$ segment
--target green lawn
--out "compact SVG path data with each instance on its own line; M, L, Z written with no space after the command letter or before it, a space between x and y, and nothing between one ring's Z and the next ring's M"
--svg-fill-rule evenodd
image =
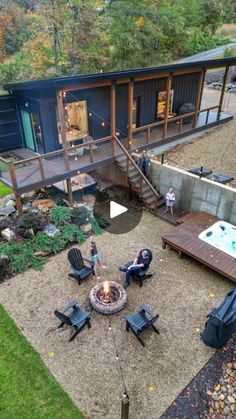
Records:
M0 306L0 375L1 379L0 386L0 418L9 419L15 418L18 419L62 419L82 419L84 417L76 407L68 396L56 381L41 360L38 354L27 341L19 331L2 306Z
M2 183L0 181L0 198L2 198L12 193L12 190L10 189Z

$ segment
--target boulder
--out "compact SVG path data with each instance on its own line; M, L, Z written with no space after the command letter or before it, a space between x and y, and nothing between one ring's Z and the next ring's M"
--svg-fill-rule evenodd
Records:
M33 198L36 194L35 191L30 191L32 192L28 192L21 195L21 198L24 199L29 199Z
M90 233L92 231L92 227L91 223L85 223L87 224L83 224L80 228L83 233Z
M22 212L25 213L29 212L29 211L31 208L31 204L29 203L22 205Z
M10 205L5 207L0 208L0 216L7 216L15 212L16 210L14 206Z
M38 200L34 200L32 204L33 206L39 208L37 209L42 210L44 208L50 209L54 207L55 205L55 204L52 200L48 199L36 199Z
M182 104L178 111L178 114L179 116L182 115L189 113L191 113L195 111L195 107L194 104L190 103L186 103ZM183 119L183 124L187 124L192 122L193 116L191 116Z
M15 236L15 232L9 228L7 228L1 231L1 233L2 237L6 240L10 242L10 241L14 240Z
M56 236L59 232L59 231L54 224L50 223L48 224L44 227L43 233L50 237L52 237Z
M14 200L10 199L5 203L6 208L7 207L8 207L11 206L9 207L13 206L13 208L16 204Z

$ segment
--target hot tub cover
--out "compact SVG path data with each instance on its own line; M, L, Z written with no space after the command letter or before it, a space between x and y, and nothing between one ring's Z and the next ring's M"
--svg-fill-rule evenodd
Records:
M201 333L201 337L204 343L217 349L222 347L230 338L236 331L236 288L227 294L220 306L212 311L208 316L209 317L205 325L205 330Z

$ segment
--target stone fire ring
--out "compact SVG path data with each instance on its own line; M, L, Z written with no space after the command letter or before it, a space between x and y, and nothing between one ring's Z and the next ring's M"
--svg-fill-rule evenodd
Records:
M98 299L98 295L103 288L103 286L104 282L96 284L91 290L89 296L90 302L93 308L97 311L104 314L113 314L118 312L123 309L126 303L127 299L127 294L124 288L119 284L113 281L107 281L109 285L109 288L115 288L116 292L118 292L119 295L117 301L109 303L107 303L103 302Z

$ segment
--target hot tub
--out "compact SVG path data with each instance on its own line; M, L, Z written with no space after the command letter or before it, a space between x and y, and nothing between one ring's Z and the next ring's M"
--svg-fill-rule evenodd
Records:
M224 221L218 221L210 227L199 234L198 238L220 250L226 253L236 259L236 226L233 225Z

